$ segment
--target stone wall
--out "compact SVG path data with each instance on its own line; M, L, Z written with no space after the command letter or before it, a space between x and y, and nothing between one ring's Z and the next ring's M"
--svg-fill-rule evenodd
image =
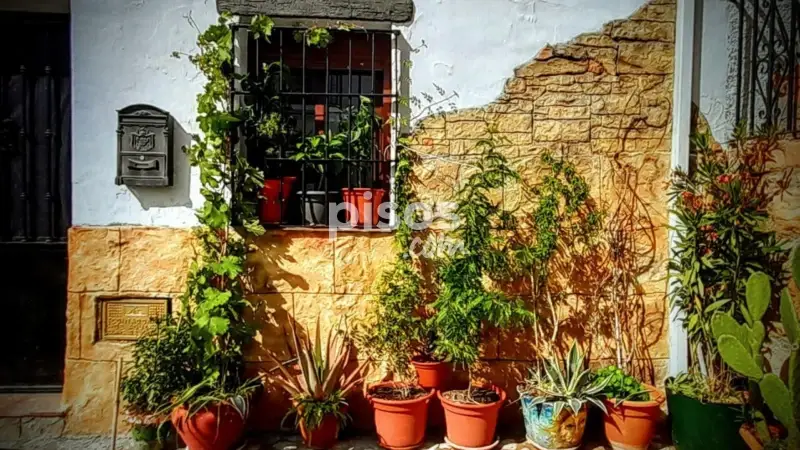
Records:
M475 143L486 135L487 123L497 128L503 143L499 149L525 178L536 178L538 157L545 149L569 156L591 185L592 195L600 205L612 206L632 197L637 220L637 239L646 247L635 295L641 306L638 322L630 326L637 331L635 361L649 381L662 382L667 361L666 240L667 204L665 189L669 169L675 0L652 0L628 19L608 23L601 31L580 35L570 42L543 48L533 60L517 68L497 101L482 108L460 111L422 121L414 137L414 149L421 158L415 170L415 188L422 201L437 202L450 199L455 185L469 173ZM70 257L66 369L63 401L67 409L66 434L107 434L111 430L117 358L127 355L129 343L97 340L97 301L104 298L176 298L183 288L187 267L194 254L190 229L131 227L72 228L69 239ZM286 354L287 315L292 313L308 326L318 315L326 325L344 316L359 317L367 306L376 279L393 257L391 233L341 233L332 241L324 231L271 231L257 241L259 250L250 256L252 300L259 331L247 357L252 373L271 366L264 361L266 350ZM610 361L608 326L587 327L597 310L597 299L590 288L592 268L566 258L559 265L578 269L558 272L552 285L565 295L558 310L563 321L560 341L575 337L591 345L594 362ZM529 332L489 332L476 377L490 379L514 394L516 382L524 376L538 354ZM270 388L253 416L254 427L276 428L287 404L280 391ZM523 218L531 205L520 200L518 187L511 186L501 198ZM352 408L356 424L370 425L367 406L357 397ZM516 407L507 407L504 423L517 426L522 422Z

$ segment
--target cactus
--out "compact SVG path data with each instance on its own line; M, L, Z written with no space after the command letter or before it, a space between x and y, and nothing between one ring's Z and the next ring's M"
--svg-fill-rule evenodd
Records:
M741 307L746 323L740 324L729 314L718 312L712 319L711 328L723 361L732 369L750 379L752 386L760 391L751 397L761 397L776 418L788 431L788 448L800 448L800 368L800 324L788 288L782 291L780 303L780 316L786 335L792 346L792 351L789 359L788 384L784 383L776 374L765 372L762 348L766 335L765 327L762 321L763 317L770 305L772 291L769 278L766 274L758 272L751 275L746 284L746 306ZM791 260L791 271L795 284L800 288L800 246L793 253ZM762 435L762 439L766 440L770 437Z

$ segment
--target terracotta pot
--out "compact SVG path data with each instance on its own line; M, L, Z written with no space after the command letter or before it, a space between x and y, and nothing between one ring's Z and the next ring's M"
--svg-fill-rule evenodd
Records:
M382 201L385 194L385 189L355 188L349 189L342 189L343 201L352 205L357 209L357 214L351 214L350 208L345 209L345 220L349 222L352 227L363 226L368 223L372 226L376 226L380 220L379 212Z
M411 361L416 371L418 379L418 384L423 388L427 389L446 390L452 369L451 364L444 362L433 362Z
M661 415L661 406L665 400L665 396L654 387L649 385L644 385L651 395L651 401L624 401L619 406L615 406L615 400L604 400L608 413L604 419L604 426L606 437L614 450L646 450L655 434L657 423Z
M325 450L334 446L338 442L339 424L338 419L332 415L325 416L319 426L313 429L309 429L301 419L300 424L300 430L305 445L313 449Z
M243 433L245 425L245 420L234 408L224 403L206 407L189 416L187 409L182 406L172 411L171 420L178 434L185 444L192 450L228 450L239 441Z
M547 402L534 405L532 396L522 393L520 398L525 426L527 439L540 449L553 449L574 450L580 447L584 434L587 418L587 407L585 403L576 415L571 409L565 407L556 415L554 403Z
M288 176L280 179L265 179L262 191L262 199L260 199L259 216L261 223L275 224L285 222L287 218L287 208L293 185L297 178Z
M366 396L374 408L375 424L380 446L389 449L395 450L414 449L419 447L424 443L429 404L436 391L432 389L426 396L409 400L388 400L375 398L370 395ZM389 382L375 384L371 387L392 386L396 384Z
M464 448L480 448L487 447L494 443L497 421L500 409L506 399L505 391L497 387L491 388L500 395L500 400L490 404L468 404L453 402L444 397L441 392L437 390L437 396L445 411L446 431L447 439L456 446Z

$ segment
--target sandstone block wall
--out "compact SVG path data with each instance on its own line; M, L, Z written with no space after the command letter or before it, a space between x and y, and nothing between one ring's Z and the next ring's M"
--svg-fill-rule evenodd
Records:
M537 177L539 156L546 150L569 155L590 184L592 195L601 206L619 204L625 186L631 186L638 223L637 238L646 249L636 294L641 307L635 359L649 381L662 382L667 362L666 237L667 209L666 188L669 170L675 0L652 0L628 19L611 22L599 31L581 35L568 43L549 46L514 72L496 102L474 109L424 119L414 136L414 149L421 159L415 170L415 188L421 200L433 203L451 199L455 184L469 173L475 143L486 136L487 122L494 125L503 141L500 148L523 177ZM128 355L129 343L97 341L97 299L102 297L177 298L185 282L185 274L194 252L191 230L167 228L124 227L72 228L69 239L70 257L66 369L63 401L68 408L66 434L110 434L115 392L113 388L117 357ZM287 354L287 315L293 313L307 327L319 316L327 326L344 317L359 317L366 308L376 279L393 257L391 233L341 233L332 241L324 231L270 231L256 242L259 250L250 257L253 316L261 326L247 357L252 372L271 367L265 359L265 351ZM566 258L560 266L581 268L557 273L552 283L564 296L558 310L563 321L560 340L579 339L590 344L594 362L609 362L613 356L607 345L611 335L608 327L586 325L598 313L588 268ZM530 332L488 332L483 360L474 375L502 385L514 397L516 382L526 375L538 353ZM279 391L270 388L253 416L254 426L274 429L285 412L286 400ZM510 186L501 198L507 208L515 208L522 219L532 205L522 199L518 187ZM370 426L368 406L356 397L352 410L357 424ZM505 423L515 426L522 424L516 407L504 408Z

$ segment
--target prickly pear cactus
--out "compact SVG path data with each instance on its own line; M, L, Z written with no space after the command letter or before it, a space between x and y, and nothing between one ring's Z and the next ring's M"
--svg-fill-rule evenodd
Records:
M770 304L772 293L770 278L765 274L759 272L751 275L746 284L746 306L742 306L742 315L747 323L739 324L730 314L718 313L712 319L712 332L717 342L719 352L725 363L732 369L750 379L753 387L757 386L764 401L774 415L788 431L787 448L800 448L800 324L788 288L782 292L780 304L781 319L787 338L792 344L792 351L789 359L788 384L784 383L777 375L764 371L764 361L761 351L766 334L765 327L762 320ZM794 282L800 288L800 246L793 253L791 260L791 269Z

